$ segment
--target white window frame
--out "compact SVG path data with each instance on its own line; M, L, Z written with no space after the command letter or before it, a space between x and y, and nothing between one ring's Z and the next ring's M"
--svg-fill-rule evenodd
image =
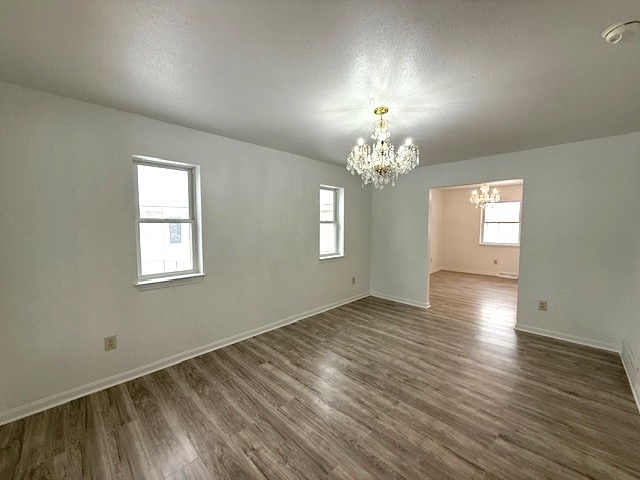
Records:
M318 225L325 224L336 224L336 251L323 254L319 253L319 260L326 260L344 257L344 188L340 187L325 185L320 185L318 193L318 200L319 198L320 191L324 190L331 191L334 196L334 211L333 220L329 221L320 220ZM318 202L318 216L320 212L320 205ZM320 252L320 243L318 243L318 252ZM320 242L319 237L318 233L318 242Z
M135 200L135 226L137 261L137 286L142 289L155 288L199 281L204 276L202 246L201 203L200 169L198 165L172 161L147 156L133 155L133 161ZM190 216L186 219L141 218L139 205L138 170L139 165L186 171L189 173L189 206ZM183 223L192 225L192 235L193 269L144 275L142 275L141 263L140 226L143 223L166 223L170 224Z
M522 200L507 200L500 202L495 203L520 203L519 217L517 222L484 222L485 212L485 208L481 209L480 221L480 225L479 240L480 245L489 246L500 246L519 247L521 239L521 230L522 208ZM483 237L484 235L484 227L485 223L518 223L518 243L499 243L485 242Z

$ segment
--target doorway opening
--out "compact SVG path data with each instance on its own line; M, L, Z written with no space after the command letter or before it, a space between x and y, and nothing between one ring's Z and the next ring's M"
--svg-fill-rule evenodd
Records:
M480 193L480 184L436 187L429 190L428 258L429 263L428 298L434 313L441 309L460 318L496 327L514 328L516 321L522 215L523 180L487 181L492 191L496 187L500 198L482 208L470 203L470 195L474 189Z

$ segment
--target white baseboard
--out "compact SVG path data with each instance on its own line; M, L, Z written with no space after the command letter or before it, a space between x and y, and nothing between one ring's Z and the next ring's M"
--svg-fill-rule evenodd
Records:
M395 302L426 309L430 308L431 304L428 302L421 302L401 297L398 297L377 292L371 292L371 296L393 301Z
M623 339L621 351L621 358L624 369L630 384L631 390L639 412L640 412L640 365L629 344Z
M615 344L581 337L565 333L529 326L518 324L517 323L514 330L552 338L569 342L617 353L620 353L620 346Z
M497 276L498 276L498 272L478 270L474 270L461 268L451 267L446 267L446 266L441 268L441 270L454 272L461 273L465 273L478 275Z
M481 270L476 270L468 269L453 267L445 267L438 269L438 271L448 271L460 273L465 273L477 275L482 275L499 277L503 278L518 279L518 274L514 272L510 272L498 271L500 272ZM429 273L434 273L433 271Z
M182 362L189 359L287 325L340 306L370 296L369 292L354 296L295 315L283 319L203 346L170 356L143 366L56 394L4 412L0 413L0 426L96 392L134 379Z
M518 274L514 272L494 272L487 270L471 270L467 268L447 267L443 267L441 268L436 268L430 271L429 275L443 271L451 272L464 273L469 273L473 275L487 275L491 277L510 278L514 280L518 280Z

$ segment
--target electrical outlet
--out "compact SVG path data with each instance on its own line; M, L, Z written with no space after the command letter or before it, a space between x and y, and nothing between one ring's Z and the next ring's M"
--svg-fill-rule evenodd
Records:
M498 260L496 259L494 259L493 262L494 265L498 265Z
M117 338L114 334L114 336L105 337L104 340L104 350L106 351L113 350L117 348Z
M356 278L354 275L352 278L352 285L355 285L356 283Z
M543 311L547 311L547 301L545 300L539 300L538 303L538 310Z

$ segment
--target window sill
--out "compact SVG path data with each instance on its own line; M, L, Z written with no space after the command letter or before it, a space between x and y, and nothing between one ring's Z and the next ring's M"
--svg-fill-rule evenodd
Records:
M183 285L201 282L206 274L202 273L191 273L193 274L178 275L170 277L166 277L144 280L137 283L134 285L141 291Z
M520 244L511 244L491 243L484 243L480 242L479 245L482 246L493 246L512 247L520 247Z
M344 254L340 254L338 255L332 255L328 256L320 257L319 258L320 261L333 260L344 258Z

